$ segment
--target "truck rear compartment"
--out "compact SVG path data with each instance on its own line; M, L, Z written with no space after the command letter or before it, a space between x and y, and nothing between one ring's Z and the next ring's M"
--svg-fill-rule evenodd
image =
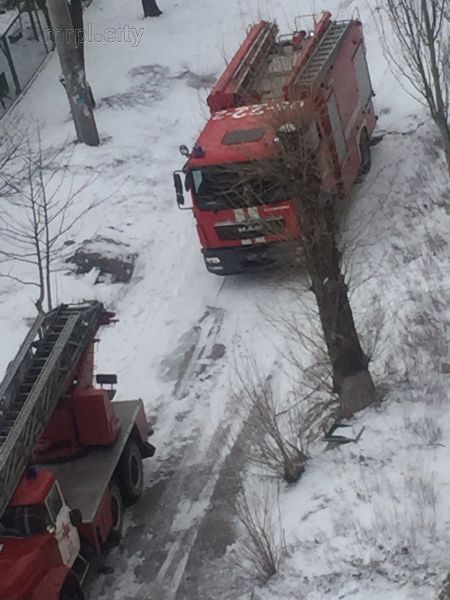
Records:
M40 467L53 472L60 486L67 503L73 509L78 509L82 512L83 526L94 522L103 497L110 482L139 413L141 403L138 399L131 401L120 401L112 402L115 412L120 421L120 429L116 443L111 447L93 448L77 459L63 463L47 465L40 465Z

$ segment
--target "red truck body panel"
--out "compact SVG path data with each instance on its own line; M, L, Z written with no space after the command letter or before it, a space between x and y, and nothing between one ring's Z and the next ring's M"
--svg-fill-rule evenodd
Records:
M42 534L19 539L7 538L0 538L0 598L10 600L32 600L34 590L51 569L61 565L61 557L55 537L49 534ZM58 596L48 596L46 600L58 600Z
M94 446L107 446L113 444L117 438L120 424L106 389L87 389L76 391L73 396L73 401L76 425L79 435L80 444L85 447Z
M101 500L97 511L92 521L85 522L80 525L79 530L81 536L87 540L95 550L97 554L100 554L103 545L107 540L113 524L113 521L110 506L111 496L109 489L107 487Z
M68 576L70 575L70 569L66 566L61 564L50 569L41 580L38 585L34 590L32 595L31 600L48 600L52 598L60 598L60 593L63 588Z
M296 114L300 114L307 124L313 116L313 108L308 100L300 102L293 103L284 101L271 104L260 104L248 105L233 109L229 109L216 112L208 121L196 142L202 149L204 153L203 157L190 156L188 164L191 169L212 165L224 165L255 160L271 159L277 149L274 140L276 133L270 123L271 114L281 110L288 111L292 106ZM251 130L261 130L261 137L255 141L242 143L237 142L228 144L224 143L225 136L230 133L245 132Z
M10 506L20 506L42 504L55 480L54 476L51 472L45 471L40 471L33 474L33 477L23 477L10 502Z

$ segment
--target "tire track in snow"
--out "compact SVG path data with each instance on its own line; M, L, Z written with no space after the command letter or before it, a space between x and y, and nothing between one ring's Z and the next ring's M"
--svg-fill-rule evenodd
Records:
M183 364L174 386L174 397L181 400L191 392L193 386L199 381L203 381L207 375L208 367L209 362L222 356L224 352L224 347L216 342L224 320L224 310L217 308L208 306L204 314L200 319L198 323L193 329L195 333L196 341L186 353ZM223 353L219 354L222 347ZM163 362L167 363L167 359Z
M169 548L155 578L145 586L151 600L162 598L166 600L175 600L185 574L186 568L199 533L201 523L208 509L224 462L228 453L228 446L229 431L217 430L211 442L205 455L209 458L205 461L202 452L200 458L201 462L193 465L185 465L183 459L177 478L167 488L161 503L167 513L167 498L173 494L180 498L175 509L176 517L167 533L166 544ZM189 448L187 454L189 455L193 448ZM188 455L186 463L191 461Z

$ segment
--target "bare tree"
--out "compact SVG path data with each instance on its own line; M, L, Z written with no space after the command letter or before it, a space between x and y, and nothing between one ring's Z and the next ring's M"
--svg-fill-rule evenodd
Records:
M377 0L374 13L379 30L384 52L395 74L400 76L400 81L405 78L412 87L412 91L407 86L405 90L428 108L430 114L440 133L450 174L450 134L449 115L450 93L450 10L448 0Z
M339 246L341 213L348 200L341 184L333 191L325 192L322 180L320 160L316 151L319 143L315 125L305 121L302 110L302 102L288 106L284 103L271 105L267 110L267 126L274 134L274 154L270 160L252 161L239 166L239 178L233 173L233 194L240 194L240 203L245 206L252 206L256 200L253 196L259 185L268 195L294 199L299 219L301 231L300 241L304 265L309 276L312 291L317 302L319 316L328 356L332 370L333 390L338 396L343 416L349 416L371 404L376 398L376 391L368 368L369 360L361 346L353 317L342 261L343 257ZM294 252L299 245L298 239L285 239L289 252ZM280 230L274 229L279 239Z
M77 210L76 203L82 192L92 183L93 177L89 178L77 186L62 157L63 152L59 150L45 153L42 148L39 131L35 140L29 134L21 138L20 144L12 142L7 148L14 148L14 154L3 160L3 167L0 172L0 235L2 242L0 249L0 276L9 278L25 285L30 285L39 289L35 304L38 311L51 310L53 303L51 277L57 263L64 258L64 242L67 234L78 220L101 203L105 199L94 199L81 210ZM32 275L23 277L20 273L28 267Z

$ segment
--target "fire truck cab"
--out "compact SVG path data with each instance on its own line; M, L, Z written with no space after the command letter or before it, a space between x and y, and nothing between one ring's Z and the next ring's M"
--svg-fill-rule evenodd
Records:
M0 519L0 570L4 575L0 581L0 598L30 598L39 597L39 586L43 588L49 572L56 576L55 568L62 575L68 576L80 553L80 539L77 528L82 518L79 510L71 510L64 499L59 485L51 472L30 470L20 483L11 501ZM78 582L74 578L72 587L76 589ZM68 591L61 596L71 597ZM66 582L62 579L61 586Z
M265 161L270 161L278 150L279 130L274 129L273 113L286 111L290 106L300 117L302 128L314 142L324 191L337 195L350 190L359 174L370 170L370 141L376 122L372 101L373 92L368 70L361 21L356 17L346 21L333 21L330 12L324 12L309 29L301 27L301 17L296 31L286 36L279 36L276 24L262 21L251 28L245 40L208 97L211 116L190 152L185 145L179 149L188 158L183 170L173 174L179 208L185 208L184 190L190 191L192 208L207 270L220 276L276 267L286 260L286 245L291 250L293 241L301 239L301 229L294 199L289 197L285 189L275 188L265 173ZM249 163L260 165L253 178L242 178L242 172Z

